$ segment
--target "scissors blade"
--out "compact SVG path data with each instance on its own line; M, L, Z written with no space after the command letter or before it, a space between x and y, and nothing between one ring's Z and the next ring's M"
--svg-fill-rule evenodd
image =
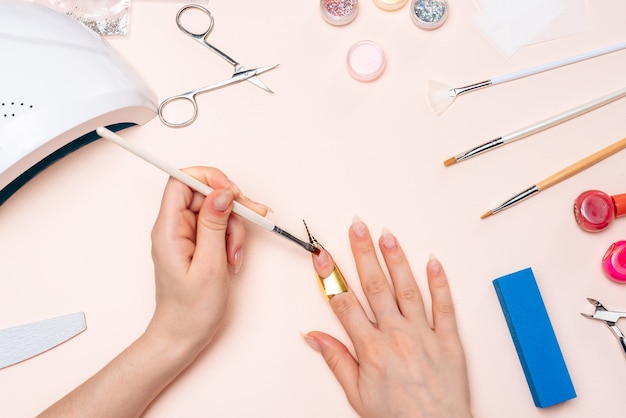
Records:
M86 329L85 317L83 311L74 313L0 330L0 369L4 368L23 361L49 350L72 338Z
M254 75L247 77L246 80L268 92L272 94L274 93L270 88L266 86L263 82L256 77L256 75L276 68L279 64L273 65L275 66L262 67L255 69L250 70L246 70L244 66L238 65L236 66L235 71L234 77L240 74L244 74L250 71L255 71Z
M248 81L255 85L272 94L275 93L260 80L255 76L252 77L248 78L247 81Z

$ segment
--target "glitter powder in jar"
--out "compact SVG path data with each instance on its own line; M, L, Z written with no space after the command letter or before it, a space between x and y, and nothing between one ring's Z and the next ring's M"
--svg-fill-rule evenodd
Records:
M404 6L407 2L409 0L374 0L375 5L381 9L389 11L397 10Z
M448 17L448 6L445 0L412 0L410 8L410 14L413 22L419 27L423 29L435 29L442 25Z
M320 5L321 13L325 21L333 25L339 26L348 24L348 23L352 22L358 13L358 0L320 0Z

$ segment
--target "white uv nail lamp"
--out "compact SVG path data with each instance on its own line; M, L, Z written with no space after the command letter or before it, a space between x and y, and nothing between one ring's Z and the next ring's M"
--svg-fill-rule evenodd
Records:
M55 161L100 137L94 131L100 125L116 131L135 125L144 125L156 115L156 97L145 83L110 45L97 34L72 18L49 8L22 0L0 0L0 205L24 184Z

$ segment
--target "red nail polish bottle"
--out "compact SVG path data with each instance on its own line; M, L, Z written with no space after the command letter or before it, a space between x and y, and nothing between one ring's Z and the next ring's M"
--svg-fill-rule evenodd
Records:
M610 196L602 191L596 190L588 190L579 195L574 203L574 216L580 228L588 232L597 232L605 229L617 217L626 215L626 194L622 194Z

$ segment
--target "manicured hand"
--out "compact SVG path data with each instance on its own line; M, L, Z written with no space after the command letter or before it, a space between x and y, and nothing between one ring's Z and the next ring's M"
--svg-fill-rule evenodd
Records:
M368 418L471 417L469 387L464 354L457 328L453 303L446 275L439 262L432 256L428 263L426 271L432 302L433 325L429 324L420 292L406 257L395 237L385 229L378 243L389 274L389 279L380 264L368 229L362 221L355 219L349 233L351 246L362 288L374 315L371 321L354 293L349 291L330 298L330 305L351 339L355 357L344 344L328 334L316 331L306 334L305 339L310 346L319 351L343 388L350 403L360 416ZM323 251L317 256L313 256L314 269L322 277L327 277L335 266L329 252Z
M241 219L232 213L234 199L264 216L266 208L243 197L236 186L220 171L214 168L195 167L184 171L215 189L205 197L176 180L170 179L165 188L159 214L152 232L152 253L155 267L156 305L153 317L145 332L120 354L94 375L42 413L40 417L88 417L93 418L141 416L150 403L185 369L210 342L221 325L228 299L230 266L236 271L241 264L245 232Z
M229 264L236 271L241 267L245 232L241 218L232 213L233 203L235 199L265 216L266 209L242 196L238 188L217 168L196 167L183 170L188 174L209 185L214 190L207 198L174 179L170 179L165 189L159 214L152 232L152 253L155 266L156 296L156 310L148 331L156 328L160 335L178 343L190 343L195 350L200 350L207 345L221 324L229 294Z

